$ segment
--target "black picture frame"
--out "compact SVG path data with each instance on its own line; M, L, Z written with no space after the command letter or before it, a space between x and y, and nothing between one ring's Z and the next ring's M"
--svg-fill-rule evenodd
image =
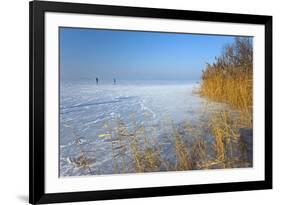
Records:
M29 54L30 68L29 75L30 81L29 89L30 95L29 116L29 121L30 125L29 130L30 134L29 153L29 202L33 204L99 200L130 198L159 196L208 193L253 190L268 189L272 188L272 16L238 14L207 12L178 10L113 6L73 3L52 2L40 1L32 1L29 5L30 18L29 21L30 26L29 35L30 49ZM258 24L265 26L265 128L265 180L261 181L253 181L229 183L206 184L145 188L98 191L75 192L67 193L45 193L45 147L44 142L45 134L45 89L44 64L45 60L44 45L44 40L45 12L79 13L80 14L95 14L117 16L147 17L154 18L192 20L215 22Z

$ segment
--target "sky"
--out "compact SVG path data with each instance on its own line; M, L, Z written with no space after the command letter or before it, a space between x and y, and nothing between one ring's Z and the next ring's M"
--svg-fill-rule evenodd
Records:
M60 29L60 76L62 80L73 80L94 79L97 77L102 80L111 80L115 78L119 80L199 80L206 63L210 63L214 62L216 56L219 56L225 44L234 42L234 37L230 36L187 34L156 32L130 31L95 29L73 28L60 28Z

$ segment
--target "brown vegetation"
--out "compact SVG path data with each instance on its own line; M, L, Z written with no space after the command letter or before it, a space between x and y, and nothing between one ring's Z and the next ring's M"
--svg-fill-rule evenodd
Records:
M172 129L172 134L167 136L167 142L171 149L171 153L165 153L163 149L163 142L154 141L158 137L157 133L151 132L151 127L147 126L134 124L132 132L128 129L120 118L116 119L116 129L112 129L107 122L105 125L106 133L99 135L101 139L106 137L107 141L101 141L101 143L110 143L112 150L112 166L115 173L146 172L169 171L179 171L205 169L241 167L248 167L252 164L244 157L248 149L239 149L246 146L242 142L238 140L240 135L238 131L237 123L232 120L228 111L218 112L205 124L200 125L201 128L186 121L183 126L178 126L172 122L169 123ZM87 163L81 167L89 170L89 174L101 174L103 173L93 173L90 167L95 166ZM211 133L212 140L205 140L206 133ZM167 155L172 156L173 160L166 158ZM203 131L202 127L207 127L207 132Z
M252 114L253 94L253 61L252 38L245 38L237 37L234 43L230 45L225 46L221 56L217 58L215 63L211 64L207 64L207 66L202 75L202 80L200 92L202 95L207 97L213 100L226 103L235 108L247 113Z

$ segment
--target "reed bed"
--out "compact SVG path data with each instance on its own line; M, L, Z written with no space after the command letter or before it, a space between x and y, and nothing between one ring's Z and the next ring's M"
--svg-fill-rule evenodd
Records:
M251 38L245 38L237 37L232 45L226 45L220 57L216 58L215 62L211 64L208 64L202 74L202 79L200 89L200 94L207 97L212 100L221 102L226 103L233 108L244 112L247 116L248 119L251 114L252 116L253 94L253 55L252 42Z
M133 123L133 127L128 127L120 117L115 120L114 130L107 122L105 125L106 133L101 134L99 138L106 138L111 145L112 166L115 174L120 173L131 173L168 171L180 171L206 169L228 168L237 167L247 167L251 164L245 157L247 149L241 149L247 146L243 142L239 140L240 135L239 130L239 123L232 119L231 113L225 110L213 113L211 118L206 123L199 126L191 123L187 120L180 126L171 121L170 124L172 131L167 137L166 143L171 149L170 153L165 153L162 142L155 140L158 137L157 132L153 132L153 126L146 125L142 124L138 125ZM83 167L86 169L92 166L86 163ZM205 135L210 135L211 139L207 140ZM91 170L89 173L93 174ZM100 143L106 143L101 141Z

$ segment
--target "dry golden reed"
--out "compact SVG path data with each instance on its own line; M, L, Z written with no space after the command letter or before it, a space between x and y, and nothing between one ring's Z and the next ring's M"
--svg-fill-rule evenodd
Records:
M220 57L216 58L216 62L212 64L208 64L206 68L202 74L202 80L200 90L201 95L205 96L213 100L226 103L234 108L250 114L252 113L253 95L253 58L252 43L251 39L247 38L243 38L239 37L241 38L236 38L234 43L225 47Z

